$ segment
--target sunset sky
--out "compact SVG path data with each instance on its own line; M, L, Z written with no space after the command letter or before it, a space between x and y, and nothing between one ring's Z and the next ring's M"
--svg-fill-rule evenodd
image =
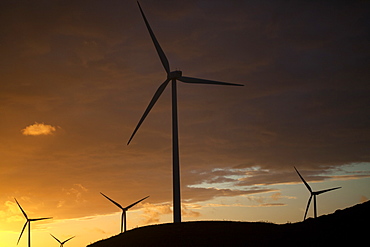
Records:
M318 196L318 215L327 214L370 199L370 3L366 1L313 1L177 0L140 0L141 5L173 69L180 69L186 76L244 84L244 88L178 83L178 96L182 210L183 221L211 220L266 221L277 223L302 221L309 193L292 166L297 168L315 191L341 185L341 189ZM168 87L143 124L130 145L125 145L151 98L166 77L135 0L105 1L30 1L4 0L0 5L0 246L15 246L25 220L14 199L18 200L30 218L49 217L54 219L32 223L32 245L40 247L59 246L50 234L62 240L77 236L64 246L79 247L118 234L120 229L120 210L100 194L100 191L125 206L149 195L151 196L128 212L127 229L172 221L171 95ZM27 247L26 231L18 246ZM308 216L313 217L312 207Z

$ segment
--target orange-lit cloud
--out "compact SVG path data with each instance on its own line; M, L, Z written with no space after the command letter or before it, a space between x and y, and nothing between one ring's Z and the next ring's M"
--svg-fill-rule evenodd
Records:
M5 207L0 207L3 209L1 210L0 211L0 220L5 220L6 222L10 222L19 221L23 220L21 216L17 214L19 214L19 209L15 202L7 201L4 204Z
M167 214L171 214L172 212L171 205L169 204L160 205L156 205L148 203L144 203L143 206L144 206L143 211L142 217L146 218L145 219L145 224L148 224L157 223L160 221L160 217Z
M198 211L193 210L196 209L200 209L200 206L195 204L182 204L182 207L181 212L182 216L186 217L197 218L201 216L201 213Z
M361 196L360 202L362 203L368 201L369 199L365 196Z
M21 130L22 134L27 136L28 135L32 136L45 135L49 135L53 134L56 130L56 127L42 123L39 123L35 122L34 124L30 125L25 128Z
M271 195L267 196L247 196L248 200L255 202L256 202L260 205L257 206L281 206L286 204L284 203L278 203L277 201L281 200L282 199L295 199L295 197L289 196L285 196L280 192L276 192Z

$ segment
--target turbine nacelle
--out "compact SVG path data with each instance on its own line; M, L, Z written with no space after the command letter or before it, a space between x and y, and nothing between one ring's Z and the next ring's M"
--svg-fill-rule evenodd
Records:
M182 71L176 70L174 71L173 71L169 73L168 74L167 79L169 80L178 79L182 77Z

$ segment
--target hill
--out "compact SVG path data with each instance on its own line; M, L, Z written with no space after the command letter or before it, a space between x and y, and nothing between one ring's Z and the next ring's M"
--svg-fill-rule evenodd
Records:
M175 223L147 226L131 230L108 239L99 241L86 247L118 247L137 246L144 247L151 246L170 247L207 246L357 246L364 245L367 240L368 228L370 220L370 201L342 210L335 211L335 213L321 216L316 219L310 218L303 222L282 224L278 224L258 222L206 221Z

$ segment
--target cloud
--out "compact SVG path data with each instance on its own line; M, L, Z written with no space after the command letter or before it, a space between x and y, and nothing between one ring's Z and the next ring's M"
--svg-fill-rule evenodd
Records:
M92 231L96 233L96 232L99 233L105 234L109 233L100 228L95 227L95 229L94 227Z
M282 196L283 195L279 192L276 193L275 192L272 196L271 194L271 199L275 201L279 200Z
M145 203L144 205L143 203L143 214L141 215L144 219L145 217L144 224L148 224L159 223L162 215L163 216L174 213L173 212L171 206L171 204L165 204L157 205L149 203ZM196 204L187 203L183 203L181 212L183 217L197 217L201 216L200 212L195 211L194 209L198 209L202 207Z
M211 203L206 204L207 207L249 207L248 205L240 204L241 203L227 204Z
M360 198L361 203L363 203L369 200L366 196L361 196L361 200Z
M273 191L276 191L273 189L259 187L255 187L250 189L242 190L229 189L207 188L187 187L182 190L182 196L183 200L189 203L192 203L205 201L220 197L230 197L244 195L249 195L254 194L265 193Z
M76 202L85 201L82 197L84 193L88 192L88 189L83 186L84 185L78 184L73 184L75 185L71 188L67 189L63 189L63 190L67 196L70 196L71 198L75 198L75 200ZM59 201L58 206L59 207L64 206L62 205L66 202L62 201Z
M28 135L34 136L43 135L49 135L54 134L52 133L56 131L56 127L42 123L38 123L36 122L33 124L28 126L24 129L22 129L22 134L27 136Z
M248 196L248 200L258 203L257 207L263 207L280 206L284 206L287 204L276 202L279 201L281 199L295 199L295 197L289 196L285 196L281 194L283 193L277 192L271 195L267 196ZM257 205L252 205L255 206Z
M201 213L193 210L192 209L196 208L200 208L200 206L196 204L182 204L182 208L181 212L182 216L187 217L193 217L193 218L201 216Z
M23 220L21 216L17 215L14 215L19 213L19 209L15 202L10 201L6 201L3 206L0 207L0 219L4 219L8 222L15 222Z
M162 215L169 214L173 213L172 212L170 205L171 204L160 205L156 205L148 203L143 204L144 208L143 210L144 212L142 216L146 219L144 224L159 223L160 217Z

